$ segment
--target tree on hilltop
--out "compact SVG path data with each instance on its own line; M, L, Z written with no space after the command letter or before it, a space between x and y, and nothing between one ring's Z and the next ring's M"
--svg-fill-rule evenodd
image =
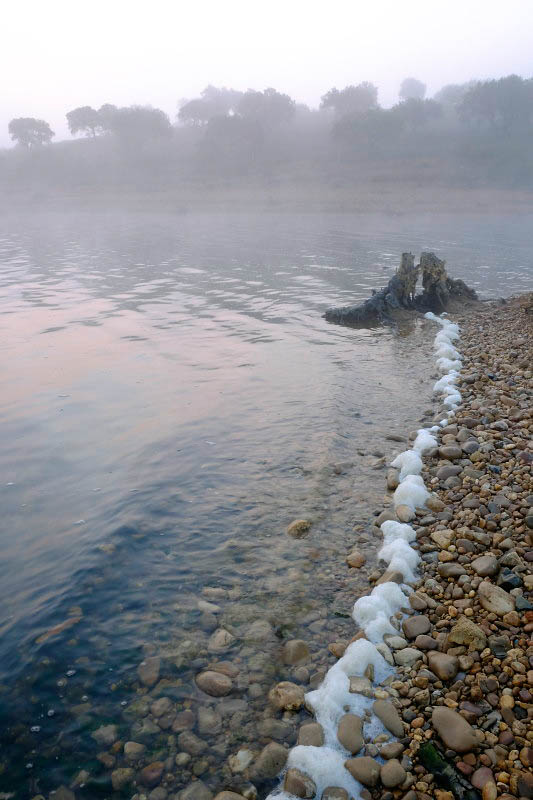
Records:
M72 110L66 114L67 121L69 129L72 135L82 132L87 136L95 137L97 133L102 131L102 127L99 112L90 106L83 106Z
M417 79L409 76L408 78L404 79L400 87L399 94L400 101L415 100L424 100L426 93L426 85Z
M236 108L237 113L244 119L270 125L276 125L288 122L293 118L296 110L296 103L289 95L279 92L273 88L268 88L261 92L249 89L243 94Z
M202 92L200 97L182 103L177 116L179 121L185 124L200 126L205 125L214 117L234 114L238 104L243 95L242 92L224 87L220 88L209 85Z
M376 86L369 82L365 81L356 86L350 85L339 91L337 88L333 88L321 97L320 109L332 109L339 117L349 114L364 113L378 108L378 91Z
M55 135L46 121L34 118L13 118L8 125L8 131L12 140L17 142L20 145L27 148L48 144Z

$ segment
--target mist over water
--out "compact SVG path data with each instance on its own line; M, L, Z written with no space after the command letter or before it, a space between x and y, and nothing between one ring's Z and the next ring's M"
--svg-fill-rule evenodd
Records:
M367 521L382 500L384 477L380 460L402 448L385 437L417 428L431 397L431 349L434 332L417 323L398 334L386 329L355 330L326 324L321 315L328 306L360 301L388 281L403 250L432 249L447 259L449 270L489 297L508 295L530 287L532 234L527 217L360 217L349 215L80 214L11 216L0 226L1 288L0 319L3 447L0 456L2 510L0 581L0 709L5 764L0 784L33 797L36 777L47 790L69 782L82 764L93 764L97 748L89 733L103 721L119 723L124 736L131 736L128 710L136 693L137 666L146 654L160 653L177 702L200 704L193 676L210 657L205 648L215 623L230 628L237 639L231 652L248 678L239 685L242 719L225 733L228 754L254 735L273 678L286 674L279 662L279 644L289 635L310 642L318 666L332 661L325 644L351 628L344 618L362 584L344 566L344 555L354 543L372 559L377 545L365 533ZM198 606L205 588L224 590L215 622ZM284 531L295 517L314 521L308 538L294 541ZM270 623L274 636L258 644L246 633L257 620Z

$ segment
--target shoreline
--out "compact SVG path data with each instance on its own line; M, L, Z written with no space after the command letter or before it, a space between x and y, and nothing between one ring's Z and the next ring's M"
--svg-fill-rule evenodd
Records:
M533 629L533 606L526 597L533 587L530 565L533 561L531 493L531 334L533 315L526 313L527 296L501 304L490 301L455 315L463 331L460 366L445 330L455 339L454 325L444 322L441 337L436 337L438 365L447 371L434 387L446 396L431 430L439 441L423 443L422 485L432 492L427 506L421 493L408 509L395 494L393 511L387 507L377 519L387 540L380 556L390 559L387 572L370 575L384 591L356 602L353 616L364 630L355 635L319 690L299 699L296 684L280 683L270 694L271 703L281 709L299 708L304 702L319 721L301 725L298 747L289 753L282 792L275 790L270 797L320 797L344 800L355 793L346 770L364 786L357 796L411 800L533 797L532 703L533 651L527 640ZM420 554L420 576L407 608L392 587L410 580ZM334 672L351 675L348 692L362 692L354 706L353 694L342 696L343 686L332 687ZM416 450L408 450L394 465L416 475ZM362 697L375 699L371 707L383 724L385 735L371 729L370 703ZM356 550L346 560L354 568L362 566L365 557ZM389 470L387 481L390 492L400 485L396 470ZM408 547L409 529L416 536L417 552ZM321 746L321 764L307 745ZM383 672L384 660L376 661L375 649L393 669ZM387 632L387 615L396 626ZM342 748L355 756L346 761ZM367 638L378 643L373 652ZM340 776L333 786L329 776Z

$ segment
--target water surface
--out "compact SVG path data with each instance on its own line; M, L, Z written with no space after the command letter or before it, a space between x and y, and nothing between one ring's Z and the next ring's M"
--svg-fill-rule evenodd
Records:
M7 218L0 225L0 356L2 369L0 483L2 518L0 525L0 789L24 798L68 784L84 768L94 780L76 792L91 798L99 785L109 794L109 766L101 763L91 732L105 721L119 725L121 739L141 738L137 666L147 653L162 656L160 693L170 695L177 711L216 703L197 692L193 675L216 659L231 661L240 671L221 734L202 734L210 745L200 777L216 791L228 757L244 742L265 743L261 730L266 695L273 681L294 676L278 657L285 638L304 638L312 648L309 675L332 662L327 643L354 634L346 615L366 576L348 572L343 558L354 543L367 552L371 570L376 546L367 523L384 498L384 460L403 446L385 437L417 428L431 402L431 327L417 322L399 335L385 329L357 330L326 324L321 315L328 306L361 301L388 281L404 250L432 249L447 260L450 272L491 297L531 289L531 227L527 218L364 218L347 215L41 215ZM161 730L145 736L150 753L173 760L169 731ZM236 639L224 654L210 651L210 637L217 626L229 630ZM284 532L294 518L313 521L308 537L295 541ZM190 782L192 765L175 770L175 791ZM218 611L207 611L202 601L215 601ZM269 624L258 638L257 621Z

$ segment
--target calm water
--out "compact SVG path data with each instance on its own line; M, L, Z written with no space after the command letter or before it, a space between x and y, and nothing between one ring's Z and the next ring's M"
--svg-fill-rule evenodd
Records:
M109 765L102 764L91 731L105 723L118 724L121 739L143 740L155 758L174 758L168 731L140 731L138 665L146 654L161 655L161 683L154 692L171 697L177 711L207 703L224 718L224 736L203 732L210 750L196 772L215 791L228 757L243 743L264 743L259 727L269 686L292 673L278 659L283 638L303 638L311 645L310 673L330 663L327 642L354 634L347 613L360 586L344 565L344 555L355 542L368 553L370 569L375 548L366 524L383 499L384 475L379 459L402 448L384 437L414 429L430 406L432 330L421 323L397 336L380 329L361 331L329 325L320 316L328 306L362 300L386 282L404 250L432 249L446 259L451 273L493 297L531 289L533 231L528 218L359 218L350 216L74 215L5 219L0 225L0 357L2 369L0 479L0 790L24 798L68 784L82 768L92 776L77 795L91 798L98 789L110 796ZM193 675L217 658L231 661L240 671L227 708L198 694ZM284 532L291 519L304 517L314 521L308 538L295 541ZM227 651L213 655L208 639L221 626L236 637ZM175 792L191 781L190 766L176 769ZM268 622L267 634L257 636L257 621ZM202 597L219 605L215 613L201 604Z

